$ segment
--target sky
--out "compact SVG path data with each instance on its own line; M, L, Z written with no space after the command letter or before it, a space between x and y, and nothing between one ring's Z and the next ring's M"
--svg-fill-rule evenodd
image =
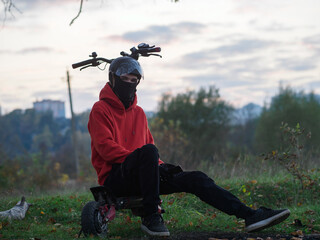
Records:
M69 23L77 15L80 5L80 0L12 0L17 9L12 9L12 14L8 13L4 22L4 6L0 2L0 104L3 115L17 108L22 109L32 108L33 102L45 99L65 101L67 117L70 111L66 79L66 71L70 72L74 112L78 113L88 110L98 100L99 92L108 80L107 70L102 71L97 68L90 68L80 71L70 66L74 63L88 59L90 54L95 51L100 57L117 58L121 51L129 52L130 48L142 42L161 47L161 57L140 58L139 61L144 70L145 78L138 87L138 104L146 111L156 111L162 94L169 93L175 94L212 85L219 89L221 98L238 109L249 103L268 104L279 91L279 86L289 86L296 90L320 94L320 0L223 0L180 0L176 2L169 0L84 0L82 12L70 27Z

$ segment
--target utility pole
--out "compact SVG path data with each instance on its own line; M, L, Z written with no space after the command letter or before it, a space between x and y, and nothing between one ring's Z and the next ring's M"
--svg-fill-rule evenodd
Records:
M69 98L71 114L71 124L72 138L74 155L74 159L76 171L76 177L80 176L79 175L80 170L79 165L79 160L77 146L76 129L75 116L73 110L72 97L71 92L70 79L69 72L67 69L67 79Z

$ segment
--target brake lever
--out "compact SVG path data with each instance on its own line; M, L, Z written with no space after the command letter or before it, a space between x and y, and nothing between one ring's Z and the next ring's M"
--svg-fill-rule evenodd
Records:
M162 55L158 54L149 54L149 57L151 55L160 57L161 59L162 57Z
M95 65L88 65L86 66L85 66L81 68L80 67L80 71L84 69L89 67L93 67Z

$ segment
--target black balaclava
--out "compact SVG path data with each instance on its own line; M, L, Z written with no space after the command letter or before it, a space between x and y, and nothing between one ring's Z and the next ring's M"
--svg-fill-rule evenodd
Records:
M126 82L120 79L120 75L121 76L128 74L136 75L139 80L143 78L143 71L139 63L136 59L130 57L124 56L126 57L121 57L114 59L110 65L109 70L109 81L114 93L116 94L125 107L126 109L130 107L134 101L136 90L138 83L132 83Z
M134 100L136 91L136 86L137 88L138 83L132 83L126 82L120 79L120 77L116 75L114 75L114 83L113 90L118 97L121 101L126 109L130 107Z

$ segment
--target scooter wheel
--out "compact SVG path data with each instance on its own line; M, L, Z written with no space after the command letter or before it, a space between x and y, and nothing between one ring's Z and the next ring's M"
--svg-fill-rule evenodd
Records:
M86 237L93 235L94 236L105 237L107 234L107 223L103 223L103 216L101 216L99 209L100 204L99 203L95 201L91 201L86 204L83 208L81 215L81 224L83 232Z

